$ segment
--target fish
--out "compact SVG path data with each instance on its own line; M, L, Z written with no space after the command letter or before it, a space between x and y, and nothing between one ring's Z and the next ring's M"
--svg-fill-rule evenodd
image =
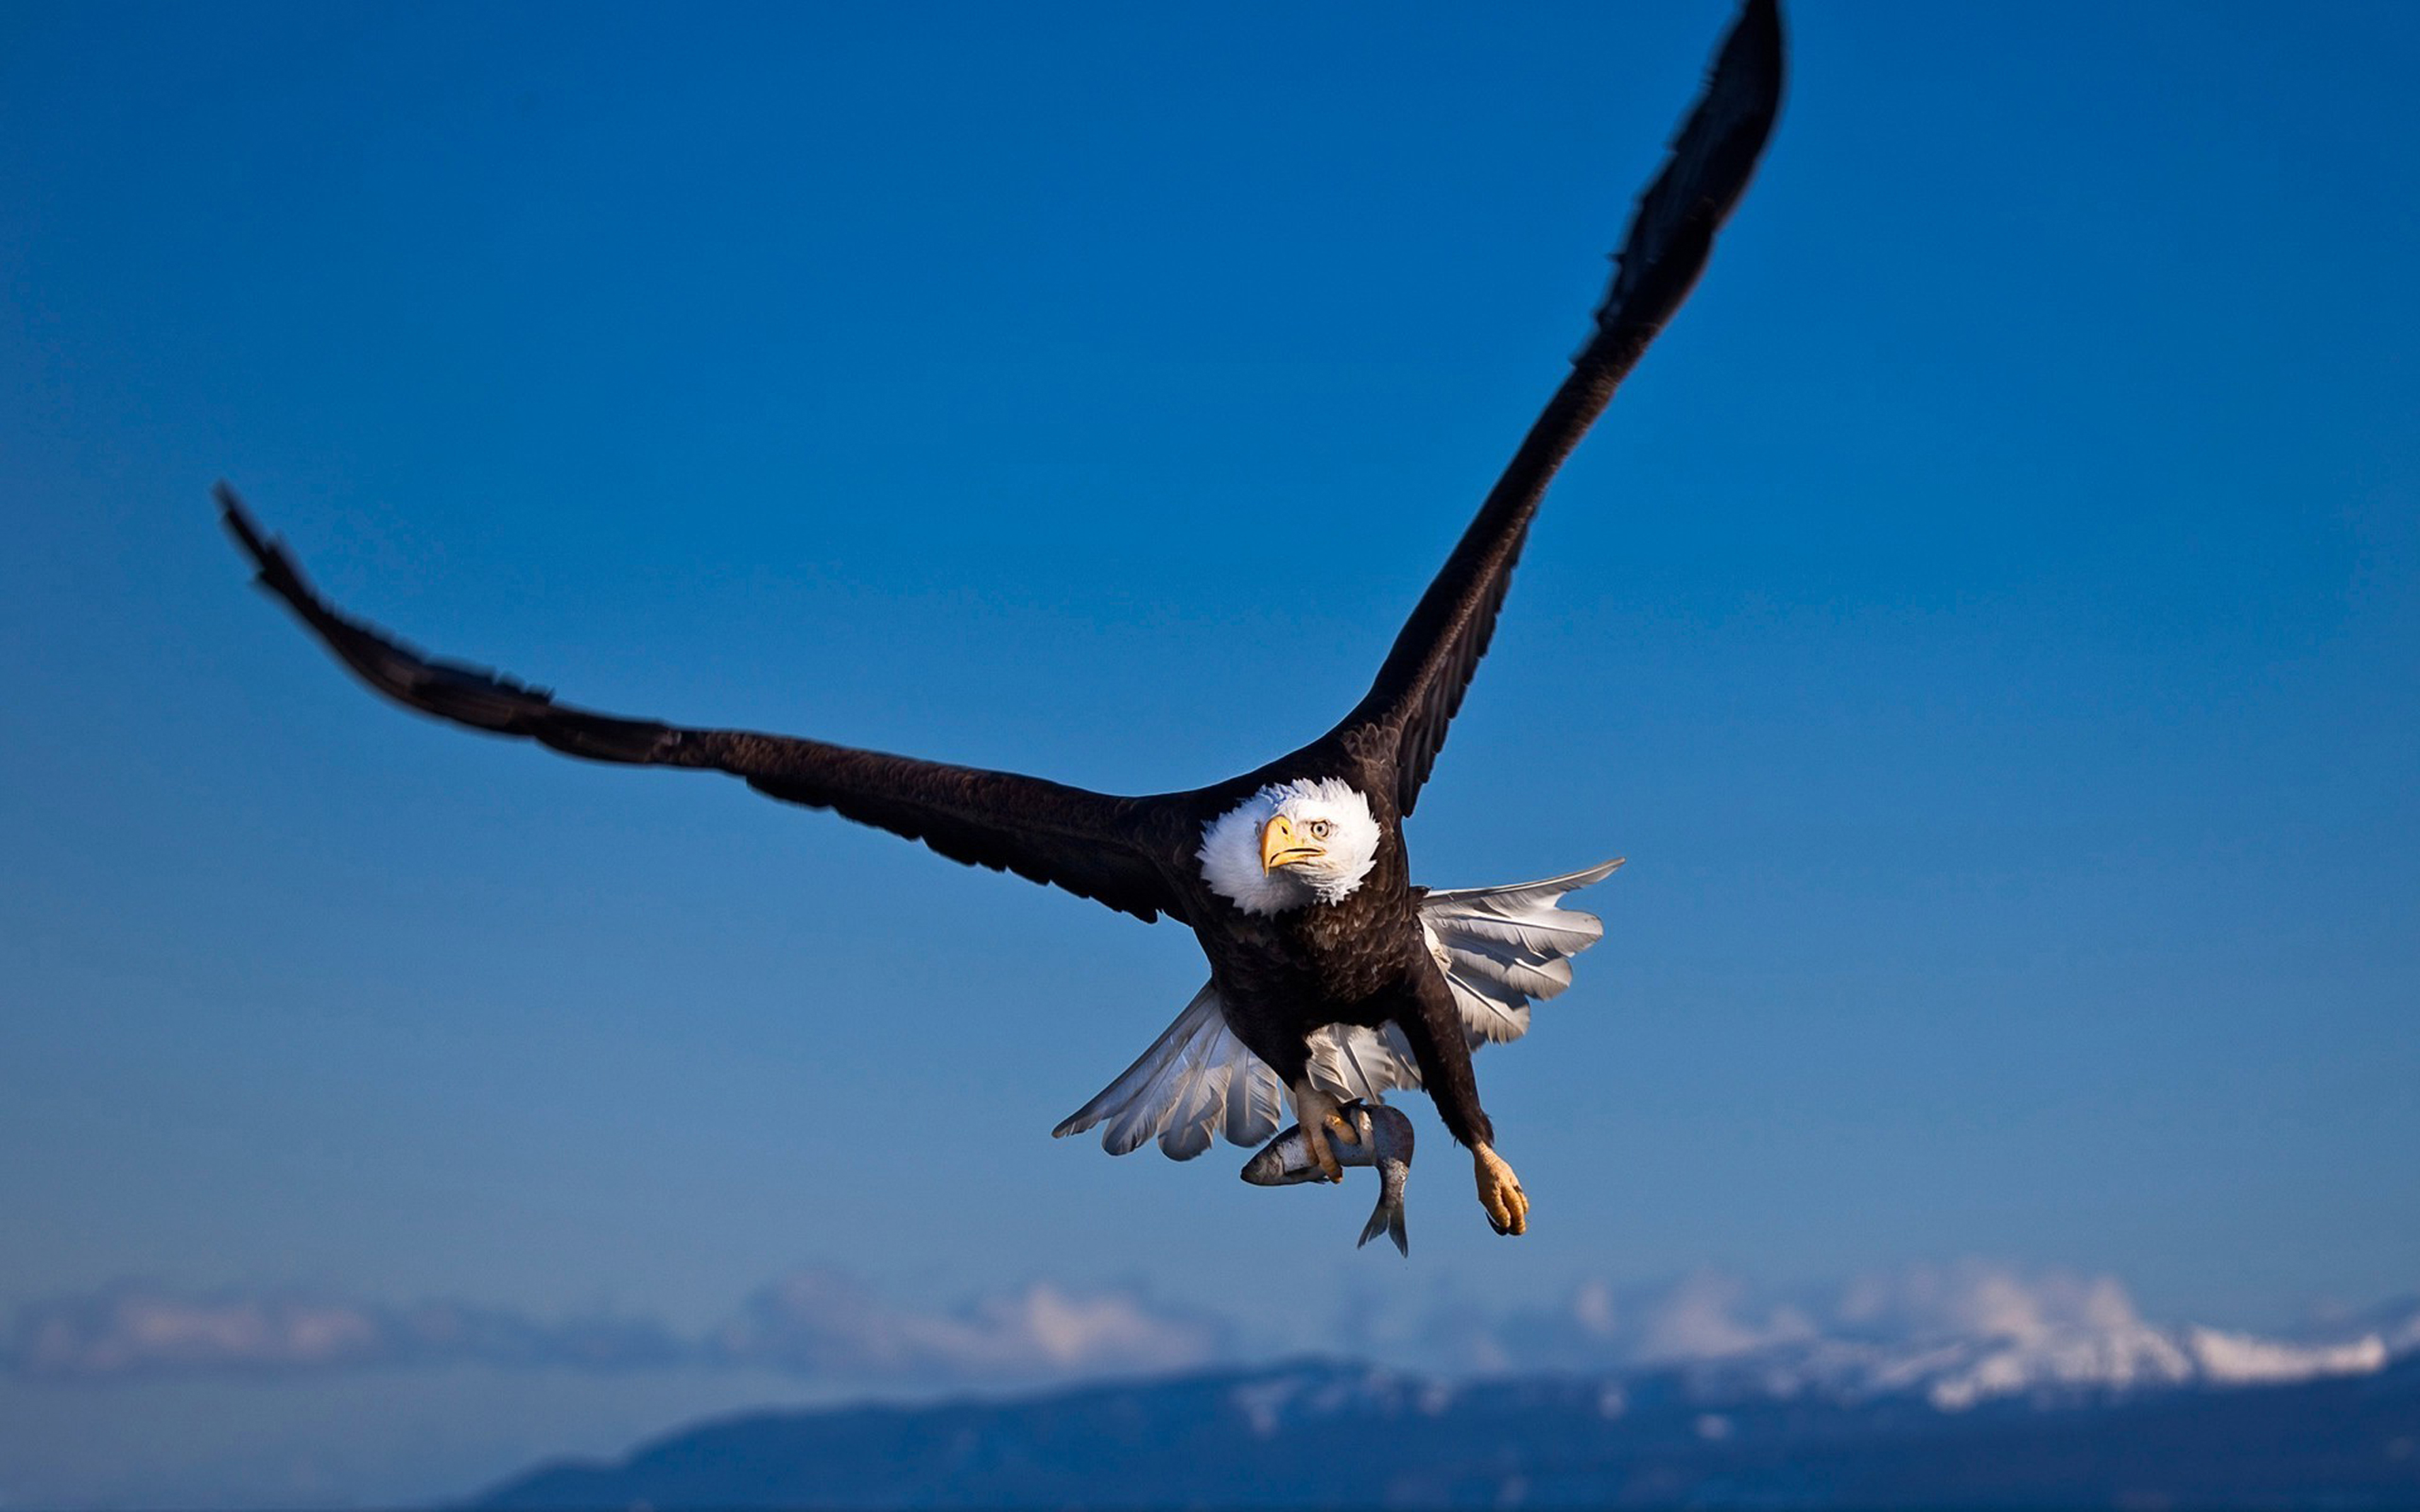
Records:
M1341 1105L1339 1114L1352 1122L1359 1138L1351 1144L1332 1133L1328 1143L1340 1165L1376 1167L1381 1184L1378 1201L1356 1245L1360 1248L1383 1231L1408 1257L1403 1199L1415 1144L1412 1121L1401 1111L1384 1104L1357 1101ZM1295 1184L1323 1179L1298 1123L1285 1128L1247 1162L1239 1174L1245 1182L1264 1186Z

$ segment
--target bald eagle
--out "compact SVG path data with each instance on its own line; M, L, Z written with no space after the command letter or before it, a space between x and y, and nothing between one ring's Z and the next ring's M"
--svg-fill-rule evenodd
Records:
M616 717L557 702L548 692L485 670L428 656L335 608L310 586L282 543L265 535L229 487L217 487L225 522L270 591L370 687L421 713L594 761L725 772L769 796L892 831L960 862L1011 872L1151 921L1164 915L1192 927L1209 962L1210 981L1146 1055L1056 1132L1105 1125L1104 1144L1119 1154L1155 1137L1178 1159L1202 1152L1217 1134L1249 1146L1274 1134L1284 1096L1329 1177L1342 1179L1328 1137L1351 1137L1339 1100L1416 1086L1429 1092L1449 1133L1473 1154L1480 1204L1498 1233L1524 1233L1530 1207L1480 1102L1470 1052L1525 1030L1528 1002L1569 982L1568 957L1598 936L1595 919L1556 906L1562 894L1605 877L1616 863L1517 888L1431 892L1412 886L1404 831L1491 635L1531 520L1551 477L1698 280L1716 232L1746 186L1779 107L1783 45L1776 0L1747 0L1719 49L1708 84L1636 210L1590 339L1395 640L1366 696L1326 735L1257 769L1202 789L1133 797L786 736Z

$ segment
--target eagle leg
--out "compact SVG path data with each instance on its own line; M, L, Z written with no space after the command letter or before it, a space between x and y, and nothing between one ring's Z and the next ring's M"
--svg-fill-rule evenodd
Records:
M1342 1182L1342 1169L1327 1141L1331 1133L1348 1143L1358 1144L1358 1134L1354 1125L1341 1115L1339 1101L1306 1078L1289 1088L1308 1150L1327 1181Z
M1473 1149L1479 1200L1496 1231L1502 1235L1519 1235L1526 1232L1529 1202L1512 1168L1482 1142Z

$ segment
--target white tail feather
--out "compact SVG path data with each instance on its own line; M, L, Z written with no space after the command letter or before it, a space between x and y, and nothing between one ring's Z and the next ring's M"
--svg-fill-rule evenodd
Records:
M1332 1025L1314 1032L1310 1039L1309 1076L1313 1083L1340 1099L1382 1102L1388 1090L1419 1088L1421 1080L1408 1042L1391 1023L1375 1030L1358 1026Z

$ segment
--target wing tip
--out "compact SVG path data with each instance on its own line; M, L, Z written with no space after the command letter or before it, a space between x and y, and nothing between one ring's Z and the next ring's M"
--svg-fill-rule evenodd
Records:
M254 566L254 584L279 598L308 620L327 611L304 577L298 563L279 537L266 531L230 483L223 478L212 483L211 493L220 509L221 524Z
M1756 174L1779 116L1786 77L1786 51L1778 0L1746 0L1715 50L1698 98L1668 144L1664 163L1636 204L1628 231L1613 258L1617 268L1595 315L1595 331L1575 359L1575 365L1602 359L1598 344L1626 332L1655 333L1686 298L1709 259L1715 234L1740 202Z
M211 485L211 496L219 507L222 525L263 575L267 574L279 554L277 543L264 532L256 519L229 482L222 477Z
M1577 881L1572 890L1575 891L1606 880L1612 876L1626 865L1627 856L1618 856L1578 874L1583 880Z
M1718 48L1708 78L1729 77L1756 91L1761 108L1769 115L1777 114L1787 72L1786 34L1778 0L1745 0Z

